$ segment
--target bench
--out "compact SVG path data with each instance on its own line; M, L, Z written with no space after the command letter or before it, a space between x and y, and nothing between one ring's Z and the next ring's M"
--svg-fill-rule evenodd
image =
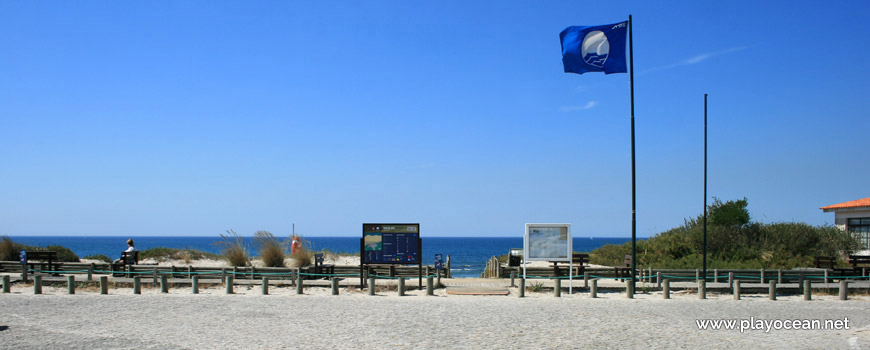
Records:
M851 265L853 274L859 274L863 277L865 269L870 270L870 256L862 255L849 255L849 264Z
M48 271L54 271L55 267L56 269L57 251L37 250L35 251L26 251L26 256L27 260L26 263L30 268L32 270L36 270L37 263L31 263L30 260L38 260L47 262ZM38 263L40 266L41 271L43 263ZM54 267L52 263L52 262L55 261Z
M626 279L630 279L632 275L631 273L632 265L633 260L631 255L625 255L624 260L624 266L615 266L614 269L615 277L622 281Z
M126 251L122 252L121 257L117 263L113 263L111 269L114 277L116 275L115 271L123 272L127 272L128 266L133 265L138 265L138 260L139 250L130 252Z
M313 273L318 274L334 274L334 264L324 264L324 257L322 253L314 254L314 262ZM318 278L323 276L314 276Z
M589 258L589 254L585 253L578 253L574 252L576 253L572 253L572 262L573 266L577 268L577 276L585 274L585 265L588 264ZM554 261L550 261L553 265L554 273L554 277L558 277L562 275L559 267L560 262ZM574 271L569 271L570 276Z

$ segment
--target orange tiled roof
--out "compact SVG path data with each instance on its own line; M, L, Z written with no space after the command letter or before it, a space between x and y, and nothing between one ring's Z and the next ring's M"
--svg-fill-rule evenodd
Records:
M850 201L832 205L819 208L823 210L841 209L845 208L866 207L870 207L870 197L866 198Z

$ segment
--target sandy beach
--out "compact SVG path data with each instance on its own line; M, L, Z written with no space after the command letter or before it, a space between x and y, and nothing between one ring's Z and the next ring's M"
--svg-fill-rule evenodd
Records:
M672 300L663 300L658 292L640 293L633 299L626 299L622 293L604 292L593 300L586 291L556 298L550 293L528 293L526 298L518 298L514 287L509 296L467 296L447 295L445 289L438 289L435 296L426 296L424 291L411 290L402 298L393 291L383 291L374 297L353 288L342 288L340 296L331 296L329 288L307 287L304 295L297 295L292 287L272 287L269 295L261 295L260 286L236 286L234 295L226 295L220 285L202 289L200 295L192 295L189 288L175 288L165 295L155 288L144 288L141 295L133 295L130 288L111 289L109 295L99 295L96 288L80 289L76 295L67 295L65 285L45 286L42 295L34 295L32 287L17 283L10 294L0 294L0 344L7 349L128 349L299 348L303 349L412 347L429 349L548 348L697 348L711 346L718 348L870 348L870 296L856 296L847 301L838 301L836 296L815 296L813 301L802 301L800 296L784 296L770 302L765 295L750 295L739 301L732 300L730 295L711 293L708 300L700 300L692 293L674 293ZM696 319L751 319L765 320L826 319L850 319L848 330L714 330L698 330ZM474 280L456 279L446 283L455 285Z

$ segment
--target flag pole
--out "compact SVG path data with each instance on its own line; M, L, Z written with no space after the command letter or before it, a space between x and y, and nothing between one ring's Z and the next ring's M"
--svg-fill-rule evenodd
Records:
M632 259L631 264L631 274L630 287L633 295L635 284L636 262L637 262L636 255L636 198L635 191L636 187L635 172L635 134L634 111L634 97L633 74L633 51L632 28L632 16L629 15L628 23L629 35L630 68L629 72L630 76L631 114L631 161L632 183L632 234L631 255Z
M703 253L703 269L705 281L707 276L707 204L706 206L707 192L707 94L704 94L704 191L703 189L704 197L704 204L703 208L704 218Z

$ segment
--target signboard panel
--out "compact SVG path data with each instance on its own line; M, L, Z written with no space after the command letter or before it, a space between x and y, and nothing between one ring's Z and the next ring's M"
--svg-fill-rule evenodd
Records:
M525 224L524 251L524 261L558 261L571 262L572 254L572 240L570 224Z
M368 224L363 224L363 241L362 264L420 264L420 245L419 224Z

